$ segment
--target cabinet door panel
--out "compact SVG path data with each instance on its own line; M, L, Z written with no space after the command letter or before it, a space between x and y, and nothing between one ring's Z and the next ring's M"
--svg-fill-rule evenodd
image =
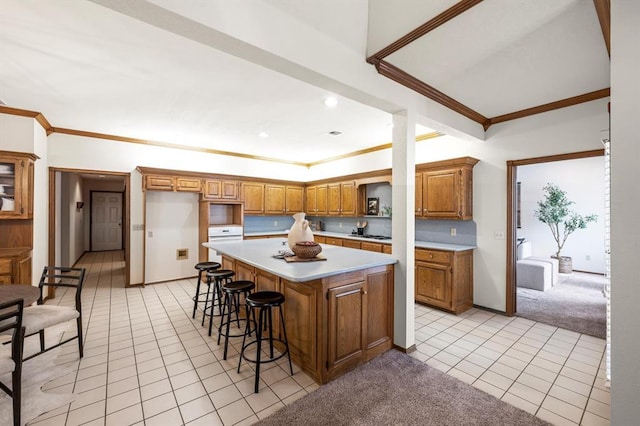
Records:
M376 252L382 252L383 248L383 245L379 243L375 243L363 242L361 244L361 249L364 250Z
M360 241L345 239L343 239L342 242L342 246L345 247L359 249L361 248L361 245Z
M170 176L158 175L145 175L145 188L148 190L160 190L173 191L174 187L174 178Z
M291 186L286 186L286 200L285 205L287 214L292 214L304 211L303 210L303 194L304 190L303 187Z
M393 321L393 291L391 271L387 270L379 273L371 274L367 276L366 294L367 300L367 350L390 340L393 333L392 327ZM368 360L372 357L368 355Z
M174 180L176 180L176 191L193 192L201 192L202 188L202 180L197 178L192 178L178 177Z
M340 183L336 184L331 184L327 186L327 193L328 215L339 215L341 212L341 194Z
M460 217L462 213L460 209L460 169L423 173L423 215L431 217L441 217L456 218Z
M254 271L255 271L254 267L245 263L235 260L235 276L231 279L236 280L243 280L254 281Z
M451 300L451 269L448 265L444 265L421 262L416 262L415 287L415 296L416 300L444 308L451 309L452 305Z
M286 300L283 305L286 331L292 358L298 364L303 368L309 371L317 371L317 325L316 323L318 296L314 286L282 280L282 291Z
M317 210L317 186L306 187L306 212L308 215L312 215L316 214Z
M266 184L264 187L264 212L267 214L276 214L280 215L285 213L285 185L278 185Z
M365 347L363 327L367 316L364 289L364 281L338 287L329 290L328 341L329 345L328 364L329 369L334 369L342 365L350 365L359 363L363 358Z
M341 215L356 215L356 197L355 182L346 182L341 184Z
M316 204L317 208L316 214L327 214L328 210L328 189L327 185L317 186L316 200Z
M244 202L244 212L247 214L260 214L264 213L264 184L256 183L252 183L248 182L242 184L242 198Z

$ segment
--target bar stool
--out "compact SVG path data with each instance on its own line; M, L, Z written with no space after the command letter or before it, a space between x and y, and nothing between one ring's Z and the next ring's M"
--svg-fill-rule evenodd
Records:
M234 271L224 269L210 270L206 274L208 284L211 290L206 296L204 311L201 325L204 326L204 320L207 315L211 317L220 315L222 307L222 292L221 288L222 284L230 282L235 273ZM214 313L217 300L218 314ZM211 306L209 306L209 294L211 294ZM209 313L206 312L210 309Z
M246 317L241 319L239 316L240 306L240 298L242 294L247 298L255 288L255 284L250 281L243 280L239 281L234 281L222 285L222 291L224 294L224 300L222 309L221 320L218 330L218 335L217 344L220 345L221 336L225 335L223 360L227 360L228 342L228 337L242 337L245 333L235 334L230 334L230 324L234 321L232 318L232 313L235 312L235 321L240 329L240 321L250 321L249 309L246 305ZM212 327L212 317L210 317L209 336L211 335ZM251 327L248 323L249 335L251 335ZM254 321L254 330L256 329ZM223 332L223 327L226 330Z
M263 363L273 362L287 355L292 376L293 372L284 319L282 308L285 298L283 294L275 291L258 291L247 296L246 300L246 304L255 321L255 314L254 309L259 309L258 316L256 336L256 340L245 344L247 335L250 335L250 321L247 321L237 372L240 372L241 363L243 358L249 362L256 363L255 393L259 393L259 384L260 364ZM279 308L280 322L280 327L282 331L284 339L279 335L275 340L273 334L273 326L271 308ZM278 356L274 358L273 345L274 340L284 344L285 350ZM261 359L262 343L263 340L269 340L269 357L266 359ZM256 359L251 359L246 356L245 349L254 344L257 346L256 351ZM262 332L265 326L268 326L268 339L262 337Z
M202 280L202 276L203 272L207 272L219 269L221 266L221 264L217 262L200 262L195 265L195 269L198 270L198 276L195 296L193 298L194 304L192 318L195 318L196 310L197 312L198 303L203 303L199 301L201 295L206 295L207 297L210 290L210 286L208 280L207 283L208 288L206 293L200 293L200 288Z

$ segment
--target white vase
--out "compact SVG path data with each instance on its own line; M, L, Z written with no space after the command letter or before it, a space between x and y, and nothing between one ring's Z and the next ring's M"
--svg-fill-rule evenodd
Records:
M293 215L295 221L290 230L288 234L288 244L290 248L298 242L303 241L314 241L314 237L312 232L309 226L309 222L305 218L305 213L301 212Z

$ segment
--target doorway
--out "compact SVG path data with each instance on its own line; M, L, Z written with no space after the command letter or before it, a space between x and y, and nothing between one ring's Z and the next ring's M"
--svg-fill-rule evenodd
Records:
M519 160L507 161L507 255L506 270L507 268L506 308L505 313L509 316L513 316L517 310L516 266L517 252L517 234L518 200L516 196L517 192L517 168L522 166L569 160L600 156L604 156L604 149L587 151L565 154Z
M103 211L104 214L114 219L120 218L120 222L110 220L112 229L105 227L112 235L105 235L105 241L111 241L116 250L124 250L124 271L125 285L130 285L130 174L126 173L76 169L69 169L49 167L49 253L48 264L72 266L83 254L94 250L92 225L93 211L93 193L117 194L118 201L104 203L106 208L119 207L119 211ZM97 246L98 249L107 250L106 246ZM117 233L113 228L114 223L117 227Z
M122 223L123 197L121 192L107 192L91 191L91 209L90 232L91 240L90 251L99 251L118 250L122 249L123 234Z
M529 186L540 186L546 184L546 180L561 179L566 170L551 163L561 161L583 159L605 155L603 149L583 152L507 162L508 186L510 190L507 196L508 211L507 238L507 315L520 313L526 318L540 321L572 330L571 324L579 326L574 331L583 332L600 337L606 328L606 304L601 292L589 288L595 286L602 287L605 281L604 250L604 234L601 248L596 244L592 252L596 257L594 264L588 264L591 256L580 250L588 245L581 241L582 236L576 234L571 254L575 255L578 265L577 271L587 271L593 274L574 273L570 275L560 274L560 284L543 291L524 289L516 287L516 264L518 257L518 245L531 236L534 242L542 252L532 254L547 257L557 249L546 226L533 217L532 212L536 203L529 198L528 215L529 223L524 233L519 227L526 223L524 218L520 218L522 203L520 198L522 187L527 185L526 176L533 177ZM575 175L570 175L564 184L580 185L582 181L577 180ZM566 315L568 302L575 303L575 315ZM579 317L585 314L585 321L581 322L569 317ZM555 170L560 176L542 172ZM538 172L542 177L531 174L532 170ZM604 218L601 214L600 226L603 226ZM578 208L580 214L589 213ZM518 299L523 307L519 311ZM568 191L570 201L572 191ZM594 327L587 327L589 323Z

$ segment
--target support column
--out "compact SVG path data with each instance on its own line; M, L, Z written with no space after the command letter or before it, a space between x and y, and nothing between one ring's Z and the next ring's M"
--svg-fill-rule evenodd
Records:
M414 310L414 276L415 218L414 214L415 204L415 114L411 111L404 110L393 115L392 166L392 254L399 262L395 267L394 314L394 344L411 352L415 350Z

